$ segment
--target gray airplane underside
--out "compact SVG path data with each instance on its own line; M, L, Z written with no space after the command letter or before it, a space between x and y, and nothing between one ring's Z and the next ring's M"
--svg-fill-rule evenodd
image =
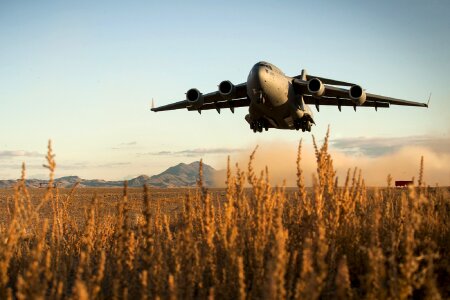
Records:
M155 112L179 109L186 109L200 112L206 110L214 109L220 113L221 109L230 109L234 114L234 109L240 107L249 107L249 113L245 118L254 132L261 132L270 128L285 129L293 129L305 131L311 131L311 125L315 124L312 112L308 105L314 105L318 112L321 105L330 105L337 106L340 112L342 106L352 106L356 112L357 107L387 108L391 105L396 105L428 107L428 103L421 103L366 93L359 85L355 84L306 74L304 69L300 75L293 77L286 76L278 67L266 62L257 62L252 68L245 83L234 85L228 80L223 81L218 85L218 90L207 94L203 94L194 88L187 91L185 100L150 109Z

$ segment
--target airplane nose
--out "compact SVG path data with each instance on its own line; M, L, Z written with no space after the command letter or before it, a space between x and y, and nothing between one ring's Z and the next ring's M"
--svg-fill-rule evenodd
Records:
M261 66L258 69L258 79L261 85L262 85L262 83L266 81L266 80L265 76L266 78L267 69L265 67Z
M266 81L267 71L265 67L259 64L256 64L252 69L249 75L248 81L251 82L252 86L256 88L261 89Z

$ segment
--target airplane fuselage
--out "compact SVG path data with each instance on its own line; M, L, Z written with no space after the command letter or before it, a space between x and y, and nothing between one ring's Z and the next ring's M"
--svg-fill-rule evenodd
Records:
M312 113L308 106L304 103L302 97L295 92L292 83L292 78L285 75L280 69L273 65L265 62L259 62L252 67L247 79L247 94L251 101L249 108L249 113L246 118L254 130L259 126L266 128L292 129L301 128L300 124L307 122L313 123Z

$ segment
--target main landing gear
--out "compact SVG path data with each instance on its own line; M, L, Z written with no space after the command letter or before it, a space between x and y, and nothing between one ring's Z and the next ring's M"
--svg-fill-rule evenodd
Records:
M300 128L303 132L307 131L310 132L311 130L312 123L310 119L303 117L305 118L298 119L294 121L294 127L296 130L300 130Z
M269 127L267 121L264 119L260 119L256 121L252 121L250 124L250 129L252 129L254 133L258 132L262 132L264 128L267 132Z

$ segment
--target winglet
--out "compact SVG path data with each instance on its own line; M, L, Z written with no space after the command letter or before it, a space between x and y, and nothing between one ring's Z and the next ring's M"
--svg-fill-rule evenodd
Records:
M154 99L152 97L151 106L151 111L155 111L153 112L157 111L155 109Z
M426 107L427 107L428 109L429 105L431 98L432 93L430 92L428 100Z

